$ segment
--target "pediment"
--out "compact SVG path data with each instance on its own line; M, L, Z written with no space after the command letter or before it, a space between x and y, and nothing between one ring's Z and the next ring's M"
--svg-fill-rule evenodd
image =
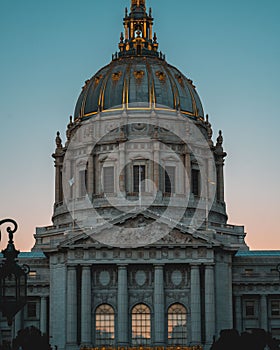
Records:
M96 246L94 247L108 246L122 248L134 248L146 246L164 246L168 245L201 246L207 246L218 243L205 233L197 231L192 232L182 224L174 227L170 221L165 222L156 220L157 216L153 213L145 212L140 214L132 213L128 213L119 217L96 228L84 230L83 232L74 234L70 237L67 237L64 241L60 243L60 247L67 247Z

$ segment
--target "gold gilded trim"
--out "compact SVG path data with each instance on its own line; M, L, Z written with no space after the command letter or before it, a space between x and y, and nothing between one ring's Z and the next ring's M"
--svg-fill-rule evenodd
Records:
M112 73L112 80L115 82L119 81L122 75L122 73L123 72L120 71Z
M140 82L143 78L145 74L146 73L142 70L136 70L135 69L134 74L135 79L139 81L140 79Z
M106 74L107 74L107 77L105 77L101 88L98 102L98 109L100 105L100 109L102 110L104 109L104 100L105 90L107 86L108 81L111 73L114 68L113 65Z
M180 104L180 100L178 88L177 86L174 78L170 72L168 68L169 67L165 67L165 69L169 77L170 81L171 88L173 93L174 103L174 108L176 109L179 104Z
M150 110L165 111L175 112L177 111L176 109L166 108L154 107L156 108L148 107L127 107L127 110L134 111L152 111ZM104 110L103 109L102 113L107 113L121 111L125 109L126 108L122 107L120 108L115 108ZM195 117L196 115L190 112L186 111L180 111L182 114L190 116ZM99 112L92 112L82 116L82 118L84 117L88 117L99 114L97 113ZM202 118L201 120L203 120Z
M166 75L165 73L161 71L157 71L156 74L156 75L158 78L160 82L165 83L166 81Z

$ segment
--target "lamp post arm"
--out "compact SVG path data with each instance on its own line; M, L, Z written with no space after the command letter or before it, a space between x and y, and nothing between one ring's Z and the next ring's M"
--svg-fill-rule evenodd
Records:
M0 220L0 226L4 224L9 223L13 225L13 227L9 226L6 229L6 230L9 235L9 239L12 243L13 239L13 234L17 231L18 225L15 220L11 219L2 219L4 220ZM1 228L0 230L0 242L1 240Z

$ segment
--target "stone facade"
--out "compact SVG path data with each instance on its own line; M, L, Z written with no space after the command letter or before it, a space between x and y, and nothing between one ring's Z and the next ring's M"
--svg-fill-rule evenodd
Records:
M152 36L153 18L146 11L145 1L132 1L130 14L125 15L125 36L121 35L120 52L114 56L111 64L105 67L86 83L77 104L74 121L71 117L66 132L67 142L63 145L59 132L56 138L56 148L53 156L55 163L55 198L52 227L37 228L35 246L30 253L21 253L19 261L31 266L28 282L28 302L24 309L17 315L11 329L1 320L1 340L14 337L19 329L32 325L49 335L51 345L59 350L78 350L81 346L98 347L127 347L144 346L153 347L182 346L202 344L207 350L222 329L234 327L240 331L261 327L280 337L280 301L279 252L253 252L246 247L244 227L228 224L224 194L224 181L223 168L226 155L223 149L223 137L220 131L215 145L212 139L213 133L208 117L204 117L200 101L192 81L166 62L163 54L158 52L157 38ZM158 104L163 95L166 99L166 107ZM122 103L113 108L120 98Z

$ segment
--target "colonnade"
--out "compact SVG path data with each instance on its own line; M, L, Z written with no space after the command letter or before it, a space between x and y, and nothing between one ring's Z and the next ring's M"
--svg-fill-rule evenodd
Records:
M115 178L113 180L115 193L133 193L133 178L132 169L128 167L126 170L125 165L132 162L129 156L129 152L134 153L126 148L125 142L120 142L115 155L117 161L113 162ZM164 192L163 184L165 179L161 178L159 164L165 164L162 158L162 153L159 141L154 140L151 149L143 151L143 159L140 161L145 161L147 166L147 178L151 180L157 189ZM175 193L181 195L186 194L190 191L192 165L191 160L191 154L185 151L180 156L178 153L178 159L170 163L176 168ZM87 175L85 184L89 198L95 195L103 195L103 191L101 178L103 162L99 159L98 155L91 155L87 160ZM60 153L56 160L55 165L56 169L55 182L55 203L57 204L63 201L62 194L62 168L63 164ZM224 184L223 159L216 162L217 172L217 180L216 184L217 190L217 199L222 202L224 201ZM69 197L77 198L81 196L81 184L77 184L81 179L79 175L79 171L85 171L85 165L81 165L80 169L76 166L76 173L72 173L69 161L69 177L75 179L76 186L75 191ZM173 155L167 148L163 154L168 154ZM146 192L152 192L152 188L147 188Z
M190 266L190 290L189 305L186 305L188 312L188 317L187 321L190 326L190 334L188 334L188 342L194 344L200 344L202 341L202 322L204 322L204 339L206 343L211 343L215 332L215 319L214 266L208 265L204 267L204 282L201 281L201 277L200 266L195 264ZM164 264L154 264L153 314L152 323L153 330L152 345L157 346L167 345L165 337L166 331L166 319ZM121 264L117 266L118 275L117 290L116 336L117 346L129 346L130 341L129 326L129 303L128 280L128 264ZM92 301L91 278L91 267L88 265L84 265L81 271L81 300L80 304L81 320L80 342L84 345L92 345L93 341L92 326ZM68 266L67 273L67 315L66 319L67 335L67 349L77 346L77 331L78 327L77 308L77 271L75 266ZM179 303L186 304L188 299L175 301ZM204 284L204 293L200 292L202 283ZM204 298L203 302L204 308L202 316L202 302L201 298Z

